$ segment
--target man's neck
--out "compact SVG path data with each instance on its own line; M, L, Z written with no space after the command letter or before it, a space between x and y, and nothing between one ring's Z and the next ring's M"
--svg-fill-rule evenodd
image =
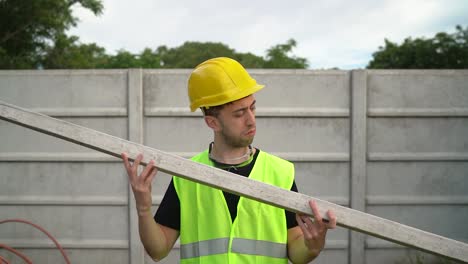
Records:
M249 159L250 157L255 151L251 146L241 147L234 147L214 141L211 145L210 157L215 160L221 163L228 164L238 164L243 162Z

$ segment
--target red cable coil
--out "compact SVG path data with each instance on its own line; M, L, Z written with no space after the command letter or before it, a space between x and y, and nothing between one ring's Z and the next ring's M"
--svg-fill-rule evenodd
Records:
M26 256L20 252L16 250L15 249L3 244L0 244L0 248L3 248L15 254L21 258L28 264L33 264L31 260ZM3 257L2 260L4 260L6 261ZM8 261L7 262L8 264Z
M21 223L28 224L40 230L52 240L63 256L67 264L71 264L71 263L67 255L61 246L55 238L48 232L43 228L38 225L26 220L20 219L6 219L8 220L4 220L0 221L0 225L1 224L9 222L17 222ZM28 259L28 258L18 251L12 248L2 244L0 244L0 247L3 247L8 250L11 251L25 260L28 264L32 264L31 260ZM6 263L10 263L9 262L0 256L0 260L5 261Z
M0 260L1 262L0 263L11 264L9 261L1 256L0 255Z

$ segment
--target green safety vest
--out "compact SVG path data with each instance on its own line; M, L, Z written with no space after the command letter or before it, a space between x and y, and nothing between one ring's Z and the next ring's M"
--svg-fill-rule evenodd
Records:
M237 216L233 223L222 190L213 188L174 176L174 185L181 204L180 249L181 264L228 263L232 264L239 263L288 263L287 250L287 228L284 209L279 208L246 198L240 197L237 209ZM294 165L289 162L262 151L260 152L249 176L250 178L290 190L294 180ZM209 158L207 150L191 159L197 162L213 166L213 162Z

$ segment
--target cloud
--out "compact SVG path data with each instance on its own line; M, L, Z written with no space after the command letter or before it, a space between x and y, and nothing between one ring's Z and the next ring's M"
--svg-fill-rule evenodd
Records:
M178 46L187 41L205 41L222 42L239 52L250 52L264 57L267 49L276 44L284 43L291 38L297 39L298 46L294 51L295 56L306 57L313 68L327 68L338 67L344 69L365 67L371 56L384 42L385 37L395 42L400 42L407 37L431 37L436 33L442 31L453 31L456 24L466 25L468 18L468 6L465 0L453 0L448 2L443 0L393 0L379 1L363 0L359 1L329 0L309 1L305 0L273 1L260 0L251 1L169 1L142 0L138 1L122 0L117 1L107 0L104 3L105 10L103 16L95 17L91 12L75 6L75 13L82 21L70 33L78 35L83 43L94 42L112 53L120 49L125 49L136 53L141 51L146 47L155 48L161 45L172 47Z

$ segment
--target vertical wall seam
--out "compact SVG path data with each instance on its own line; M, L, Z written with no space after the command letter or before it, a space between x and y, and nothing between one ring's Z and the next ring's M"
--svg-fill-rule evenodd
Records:
M350 206L354 209L365 212L366 208L366 176L367 136L367 71L363 70L352 70L350 73L351 106L350 131L350 155L351 159L350 172ZM349 263L354 264L360 264L365 263L365 243L366 235L353 231L349 231Z
M127 124L128 128L128 138L130 141L142 144L143 142L143 94L142 73L142 69L128 69L128 88L127 92L128 116L128 120ZM129 243L129 263L134 264L144 264L144 250L139 238L138 225L138 220L136 210L135 200L131 188L130 184L128 184L128 215L129 223L128 221Z

